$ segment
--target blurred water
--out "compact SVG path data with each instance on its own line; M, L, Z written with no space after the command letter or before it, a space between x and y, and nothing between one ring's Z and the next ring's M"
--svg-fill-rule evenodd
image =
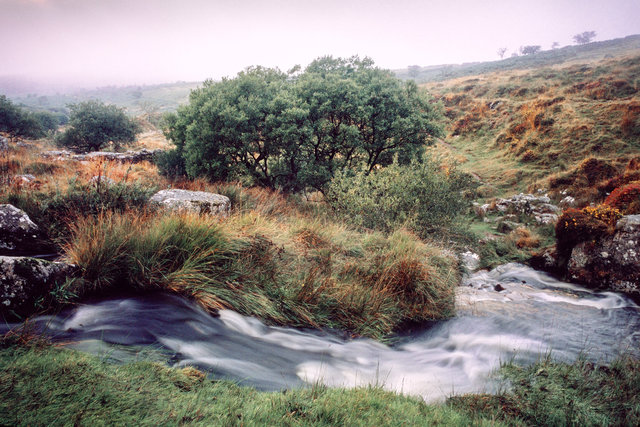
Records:
M194 365L215 375L266 390L298 387L315 383L347 387L377 383L387 389L421 396L429 401L440 400L454 393L493 391L497 385L487 377L503 361L514 360L519 363L531 363L549 354L555 359L572 362L581 354L594 361L606 362L621 354L640 354L640 308L627 298L611 292L596 293L575 285L560 282L547 275L518 264L507 264L489 272L480 272L465 279L457 291L457 317L446 321L437 322L424 330L401 337L390 347L368 339L347 340L329 333L266 326L258 320L224 309L214 318L186 299L164 294L115 299L80 306L56 316L44 316L33 320L35 326L66 345L116 361L127 361L141 358L165 361L175 366Z

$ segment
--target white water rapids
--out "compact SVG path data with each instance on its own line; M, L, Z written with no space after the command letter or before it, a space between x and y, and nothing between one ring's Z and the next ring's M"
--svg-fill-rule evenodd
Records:
M93 353L114 361L126 361L149 357L178 366L191 365L210 372L216 377L228 378L268 391L320 383L330 386L352 387L374 383L390 390L421 396L428 401L440 400L453 394L495 391L496 384L488 378L501 362L531 363L550 354L553 359L571 362L581 355L596 362L606 362L622 354L640 354L640 308L626 297L610 292L597 293L578 286L560 282L547 275L518 264L507 264L489 272L479 272L465 279L457 291L457 316L450 320L435 322L424 330L400 337L392 347L367 339L346 340L335 334L266 326L258 320L227 310L220 311L218 317L211 316L187 300L166 294L113 299L82 305L56 316L43 316L32 321L34 325L57 341L66 342L68 346ZM16 325L4 325L2 330Z

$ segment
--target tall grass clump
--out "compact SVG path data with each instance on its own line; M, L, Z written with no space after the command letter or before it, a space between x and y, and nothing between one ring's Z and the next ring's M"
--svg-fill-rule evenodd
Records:
M71 291L81 296L131 292L168 291L193 299L210 311L224 308L259 317L272 324L306 327L327 327L349 331L356 335L383 338L407 323L443 318L453 315L454 290L458 280L455 259L442 253L441 249L426 244L410 233L401 230L387 236L380 233L358 232L327 220L291 212L288 217L261 215L258 211L238 212L226 220L190 214L172 214L106 213L79 219L72 225L71 236L64 249L67 259L80 267L82 279L75 282Z

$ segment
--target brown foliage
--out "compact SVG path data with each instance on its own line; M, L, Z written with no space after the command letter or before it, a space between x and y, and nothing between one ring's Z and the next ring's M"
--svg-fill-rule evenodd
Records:
M633 182L622 187L617 188L609 195L605 201L605 204L619 210L625 215L640 214L640 181L638 182Z

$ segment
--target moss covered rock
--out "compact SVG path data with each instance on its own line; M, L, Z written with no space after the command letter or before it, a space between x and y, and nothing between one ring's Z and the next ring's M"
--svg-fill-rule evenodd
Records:
M61 283L75 272L75 266L63 263L45 261L36 258L0 256L0 318L7 320L28 316L38 310L38 302L46 300L51 292L57 284Z

